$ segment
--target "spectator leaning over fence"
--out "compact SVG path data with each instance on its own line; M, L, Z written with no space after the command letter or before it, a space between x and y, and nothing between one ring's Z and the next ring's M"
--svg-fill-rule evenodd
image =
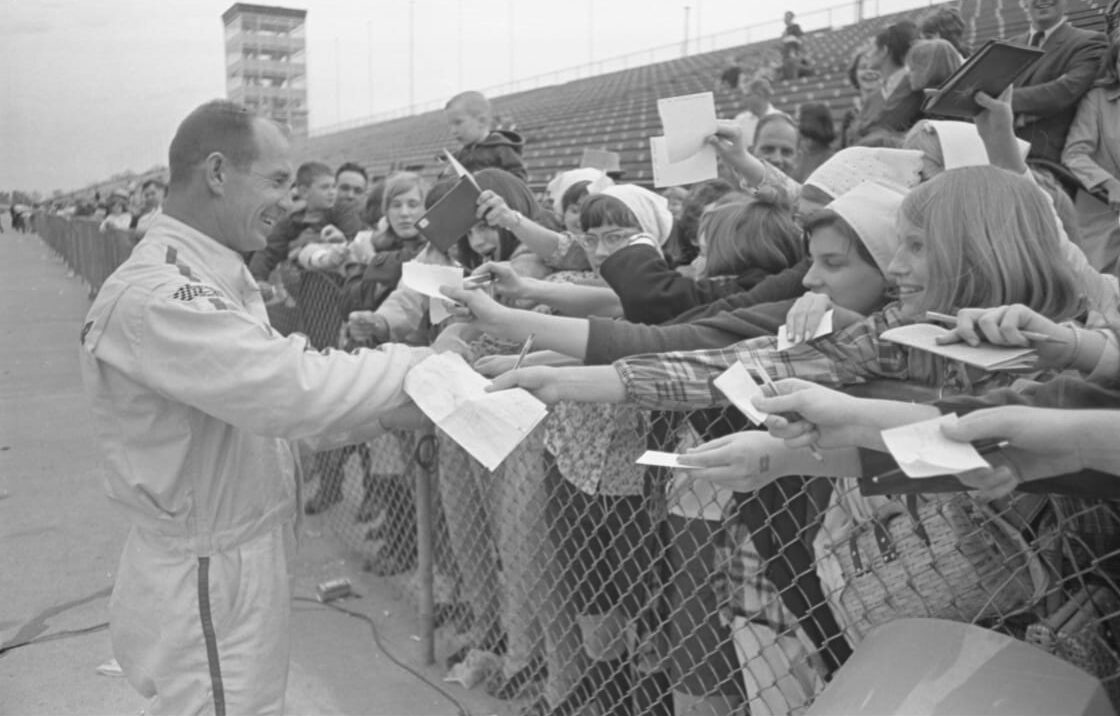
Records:
M126 194L114 192L109 199L109 212L100 225L100 230L104 232L111 227L120 230L126 230L131 226L132 220L132 215L127 209L128 198Z
M512 130L493 130L493 112L487 97L476 91L467 91L454 96L445 106L445 113L452 135L462 146L455 154L458 161L469 171L487 168L503 169L525 182L529 179L521 154L524 144L522 137Z
M152 178L145 181L142 186L142 195L144 203L142 212L132 219L131 228L137 232L137 237L141 239L152 224L162 213L162 205L166 192L166 187L160 180Z
M1044 50L1044 55L1015 80L1012 106L1016 116L1016 134L1031 143L1030 158L1059 162L1079 101L1088 91L1097 77L1100 59L1107 48L1107 40L1102 34L1074 27L1066 17L1068 0L1027 0L1025 4L1031 25L1028 33L1011 39Z
M1116 262L1120 255L1120 39L1112 42L1102 61L1101 76L1096 85L1082 100L1067 138L1062 160L1081 183L1075 198L1080 234L1080 243L1094 269L1116 274L1120 269Z
M353 206L362 209L368 185L368 176L364 168L357 163L348 161L339 166L335 173L336 207L341 211L349 210Z
M296 457L301 446L335 446L369 439L383 430L378 423L388 410L407 402L401 385L407 371L432 351L398 346L352 353L314 351L302 336L280 337L269 325L259 288L242 261L242 253L265 248L266 236L287 212L292 171L287 138L277 125L233 103L217 100L198 107L180 124L170 146L170 185L164 211L129 257L103 284L82 328L81 368L97 431L111 465L106 490L131 523L110 604L113 651L132 686L150 700L149 714L283 714L289 654L290 589L288 559L297 507Z

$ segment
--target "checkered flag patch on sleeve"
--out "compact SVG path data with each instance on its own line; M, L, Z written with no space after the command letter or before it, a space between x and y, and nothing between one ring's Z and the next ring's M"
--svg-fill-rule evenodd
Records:
M208 298L211 297L222 297L221 293L211 287L201 284L189 283L181 286L172 294L172 298L174 299L188 302L200 297Z

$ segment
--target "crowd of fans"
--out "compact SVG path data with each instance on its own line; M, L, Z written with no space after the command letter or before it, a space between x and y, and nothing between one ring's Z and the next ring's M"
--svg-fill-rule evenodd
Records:
M850 577L832 563L856 516L895 499L864 497L846 481L884 469L878 430L950 412L964 416L953 430L959 440L1006 439L1003 462L959 477L999 510L1015 512L1034 480L1052 477L1043 493L1068 495L1097 519L1078 522L1078 540L1098 546L1055 576L1109 569L1117 544L1115 432L1120 374L1120 40L1071 26L1062 0L1031 0L1029 36L1006 38L1042 48L1042 60L1001 97L980 96L975 124L923 116L922 103L968 56L961 16L947 7L884 28L850 60L856 103L837 125L827 104L803 103L792 116L776 108L784 81L813 73L800 28L788 12L779 56L754 73L736 66L719 77L725 91L741 93L742 113L721 122L711 141L721 157L721 179L658 193L589 167L561 172L539 197L527 186L521 136L497 126L487 98L473 91L452 98L445 111L458 158L481 187L476 225L446 252L425 241L417 220L455 184L402 171L372 182L360 163L305 162L295 175L294 211L274 226L266 248L247 259L278 331L304 333L315 348L353 350L388 343L453 346L501 387L522 386L555 406L546 422L492 475L449 440L440 441L438 495L453 559L443 565L473 617L451 667L476 648L503 654L502 677L488 687L500 698L515 698L529 682L544 682L530 713L574 713L596 699L606 713L781 713L802 709L862 635L859 618L830 596ZM927 310L957 314L960 341L1036 347L1039 365L1028 375L967 368L879 339L885 330L924 319ZM315 456L316 491L303 507L313 515L342 500L342 463L359 453L366 468L360 521L386 516L372 459L392 445L380 441ZM433 326L429 298L399 283L409 260L492 277L494 291L459 291L457 317ZM783 392L757 404L774 415L766 430L750 430L712 381L738 361L762 365ZM151 180L142 186L143 207L134 217L127 196L109 196L101 225L139 232L159 213L163 185ZM634 463L649 445L678 452L699 469L665 478ZM770 648L786 656L764 684L750 662ZM513 372L517 349L531 336L537 349ZM833 311L833 333L810 338L827 310ZM784 323L795 346L779 352L775 333ZM668 576L651 584L648 566L657 561ZM1022 522L1024 535L1043 521L1037 511ZM757 654L744 650L741 631L750 630ZM1045 344L1032 344L1023 332L1045 335Z

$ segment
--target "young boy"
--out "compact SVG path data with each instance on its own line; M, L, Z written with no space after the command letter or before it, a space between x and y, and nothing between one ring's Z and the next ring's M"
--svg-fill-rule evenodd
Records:
M454 157L468 170L473 171L488 167L503 169L524 181L529 180L521 155L524 142L520 135L510 130L492 130L493 116L489 102L480 92L468 91L455 96L445 105L445 112L452 135L463 145Z

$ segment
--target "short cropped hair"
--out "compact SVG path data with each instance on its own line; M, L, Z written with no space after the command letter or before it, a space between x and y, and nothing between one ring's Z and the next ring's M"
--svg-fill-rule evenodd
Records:
M875 42L878 47L885 48L892 61L898 66L902 66L905 62L906 56L917 36L916 26L911 22L904 21L889 26L875 35Z
M219 152L236 167L242 169L248 168L257 157L254 123L260 118L244 106L225 100L213 100L198 107L187 116L179 126L172 140L169 151L170 184L174 186L188 183L192 170L213 153Z
M445 111L455 107L461 107L474 117L492 117L490 101L481 93L476 91L465 91L454 96L449 100L445 106Z
M359 174L368 182L369 178L365 169L357 163L348 161L339 166L335 173L336 178L345 172L351 172Z
M772 98L773 94L773 90L770 81L764 78L758 78L749 82L747 86L747 93L760 95L768 100Z
M830 145L836 138L835 128L831 112L826 104L817 102L808 102L800 105L798 127L800 135L826 146Z
M297 186L306 187L312 184L322 176L334 176L329 166L321 162L315 161L302 163L297 170L295 182Z

